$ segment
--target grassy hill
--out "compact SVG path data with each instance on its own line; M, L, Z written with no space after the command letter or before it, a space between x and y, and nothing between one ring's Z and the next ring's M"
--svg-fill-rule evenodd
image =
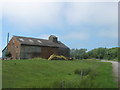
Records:
M116 88L117 86L117 85L113 80L112 71L112 67L111 63L100 62L96 60L75 60L71 61L59 60L54 60L50 61L43 59L42 59L36 58L38 59L24 60L12 60L2 61L3 76L2 77L3 81L2 86L3 84L3 88ZM81 72L82 70L82 74Z

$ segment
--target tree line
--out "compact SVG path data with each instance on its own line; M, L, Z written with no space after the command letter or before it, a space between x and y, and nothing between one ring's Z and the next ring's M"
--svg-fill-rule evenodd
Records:
M113 60L117 60L118 56L118 47L112 48L105 48L99 47L101 48L96 48L89 51L86 50L88 49L74 49L74 48L70 50L70 54L71 58L76 59L100 59Z

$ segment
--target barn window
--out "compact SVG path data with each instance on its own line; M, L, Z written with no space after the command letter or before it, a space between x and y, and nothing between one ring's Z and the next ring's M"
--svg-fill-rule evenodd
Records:
M21 38L19 38L20 41L25 41Z
M33 40L29 39L30 42L33 42Z
M43 43L39 40L36 40L40 43Z

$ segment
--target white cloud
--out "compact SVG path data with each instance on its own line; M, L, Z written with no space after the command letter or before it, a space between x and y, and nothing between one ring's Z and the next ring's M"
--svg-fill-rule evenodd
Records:
M28 27L48 25L50 26L55 24L59 22L59 18L61 6L62 6L61 3L5 3L4 6L4 15L9 21L15 25L20 25Z
M98 36L104 38L116 38L117 40L118 36L118 31L113 29L111 30L101 30L98 32Z
M110 3L106 2L102 3L98 3L92 2L93 3L87 2L79 2L61 3L50 2L44 3L46 2L36 3L37 2L31 3L26 2L22 3L17 3L13 2L15 3L4 3L4 7L3 12L4 10L4 16L14 27L18 25L18 26L20 25L22 27L21 32L26 30L30 30L31 28L52 26L54 27L61 24L62 23L64 24L63 16L65 20L65 21L72 26L79 25L84 23L90 25L90 24L94 24L94 26L96 26L98 25L110 27L114 25L117 27L115 24L117 24L118 17L117 10L118 7L117 6L118 3ZM68 39L76 39L85 40L89 39L90 35L92 32L92 31L90 32L91 29L88 30L90 33L84 33L84 31L82 30L71 32L70 30L70 33L66 34L65 38ZM116 36L116 32L117 28L113 28L109 30L104 29L99 32L99 36L104 37L110 37L115 38ZM40 38L45 38L45 40L48 36L47 33L46 35L41 35ZM46 30L45 32L48 31L49 33L49 30ZM37 31L41 31L42 29L41 29ZM108 32L109 34L109 35L107 34ZM62 17L62 21L61 19ZM61 31L63 31L62 29ZM114 31L115 29L115 33ZM44 28L43 30L44 31ZM104 33L105 32L107 33Z
M117 22L118 14L117 15L118 9L118 3L109 2L103 3L99 2L91 2L93 3L87 2L72 2L67 4L68 6L69 7L65 6L63 9L64 3L47 2L35 3L27 3L23 2L25 3L4 3L4 15L8 17L7 18L15 24L21 23L25 26L26 25L31 27L32 26L37 25L41 25L41 26L45 24L52 25L53 25L60 22L60 17L62 12L60 11L64 11L65 19L66 17L67 22L73 25L74 23L74 25L86 22L90 23L99 24L113 24Z
M50 35L46 34L43 34L38 37L36 38L44 39L48 39Z
M91 37L90 36L88 33L84 32L71 32L65 35L66 36L62 36L60 37L64 40L87 40Z
M112 24L116 24L117 22L118 16L117 11L118 13L118 3L116 2L117 3L109 2L103 2L105 3L101 2L103 3L99 2L100 3L96 2L91 2L93 3L87 2L80 2L76 3L77 2L73 3L70 3L69 7L66 9L66 13L65 14L68 21L68 23L76 25L77 23L77 25L81 23L93 23L94 25L99 24L105 25L108 24L106 25Z
M120 0L1 0L1 2L118 2Z
M109 40L105 41L102 41L96 42L97 46L110 47L114 46L118 46L118 40Z
M84 32L71 32L64 35L54 35L57 36L59 38L57 39L64 40L87 40L91 37L90 36L88 33ZM51 34L41 34L41 35L36 38L44 39L48 39L50 35ZM52 34L53 35L55 34Z
M99 32L96 32L96 35L100 36L98 37L109 38L116 38L118 37L117 33L118 34L118 7L118 3L116 2L117 3L110 2L106 2L102 3L104 2L97 3L99 2L94 2L90 3L89 1L88 3L86 2L75 3L77 2L73 3L69 3L68 7L66 9L65 15L67 19L67 22L71 25L72 25L76 26L85 24L87 25L91 25L95 27L99 26L101 27L95 29ZM90 29L86 31L91 32L88 34L91 34L96 30L94 29L93 29L94 31L90 31L91 29L87 28ZM100 28L104 28L103 30L99 30ZM73 37L75 37L79 36L80 37L77 33L75 34L78 35ZM83 38L81 34L81 39ZM110 27L107 29L105 28Z
M92 24L97 25L97 24L102 25L108 25L117 24L118 17L117 10L118 6L117 5L117 1L116 3L110 2L112 3L105 3L91 2L93 3L87 2L74 2L66 3L67 4L65 7L65 3L45 2L37 3L27 3L23 2L25 3L4 3L4 16L6 16L7 20L9 20L14 26L16 25L21 26L21 25L28 28L35 27L40 26L38 27L51 26L56 26L61 24L65 21L62 21L61 19L63 15L68 24L74 25L78 25L84 23Z

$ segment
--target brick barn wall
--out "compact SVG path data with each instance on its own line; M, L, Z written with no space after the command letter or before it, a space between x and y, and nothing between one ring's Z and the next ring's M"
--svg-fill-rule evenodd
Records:
M15 39L17 38L13 37L8 44L7 48L8 47L7 51L8 49L8 53L9 51L12 55L12 59L20 59L20 43Z

